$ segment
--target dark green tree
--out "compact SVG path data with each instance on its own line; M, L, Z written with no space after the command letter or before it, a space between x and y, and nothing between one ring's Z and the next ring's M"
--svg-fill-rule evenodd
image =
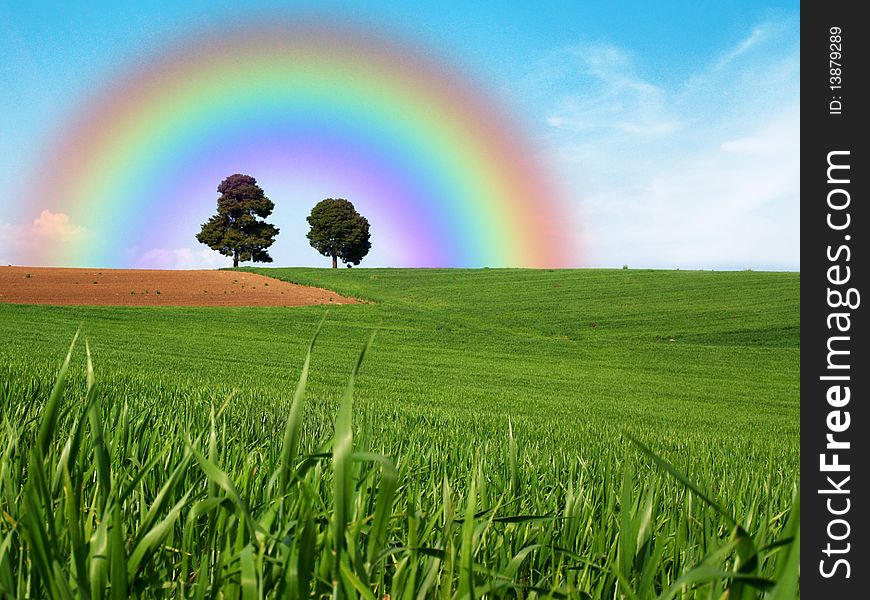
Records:
M217 201L217 214L204 223L200 232L196 235L197 240L222 254L233 258L233 268L238 267L239 261L273 262L266 249L273 244L280 229L263 220L271 214L274 209L274 203L268 199L253 177L241 174L234 174L222 181L217 190L221 195Z
M311 246L321 254L332 258L332 267L337 268L338 259L347 264L358 265L371 248L368 220L357 212L352 203L345 199L326 198L315 205L307 219L311 227L307 237Z

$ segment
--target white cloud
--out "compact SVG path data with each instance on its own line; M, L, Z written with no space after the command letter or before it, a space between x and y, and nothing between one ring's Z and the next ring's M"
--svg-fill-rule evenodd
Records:
M211 269L232 266L231 259L207 248L196 248L183 247L171 249L157 248L150 249L139 257L134 266L135 268L158 269Z
M586 191L574 215L582 225L587 265L680 268L710 268L799 269L799 54L796 31L764 24L752 29L743 39L709 62L708 66L669 86L640 76L630 53L607 45L588 45L558 50L546 62L547 81L538 81L558 93L544 108L540 117L548 126L549 155L566 189Z
M769 35L767 27L759 26L754 28L746 38L745 38L732 49L724 54L717 62L715 68L719 69L723 68L748 51L766 39Z
M89 234L85 228L72 222L69 215L45 209L30 224L0 223L0 264L26 264L36 266L44 256L67 256L77 243L87 240Z
M624 133L645 136L655 136L672 132L682 127L680 121L666 108L666 93L662 88L639 77L633 67L630 54L611 45L603 44L594 44L561 49L548 58L544 70L551 77L568 79L575 88L583 91L571 91L562 96L546 119L547 125L572 132L617 130ZM566 70L566 64L572 67Z
M623 262L633 265L690 268L796 268L799 249L799 157L790 150L799 144L799 135L792 126L797 110L766 122L744 152L726 151L713 145L668 166L662 165L645 177L633 200L617 209L610 209L607 194L600 198L596 218L609 235L600 241L599 250L604 255L621 255Z
M30 234L42 238L46 241L70 242L81 238L85 233L85 229L71 222L69 215L62 213L55 213L49 210L43 210L40 214L34 221L30 230Z

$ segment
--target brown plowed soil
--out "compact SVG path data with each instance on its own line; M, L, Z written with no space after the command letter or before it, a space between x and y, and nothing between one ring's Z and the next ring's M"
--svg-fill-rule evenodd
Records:
M298 285L247 272L202 270L143 270L0 267L0 303L68 305L203 306L291 306L359 303L356 299L343 297L329 290Z

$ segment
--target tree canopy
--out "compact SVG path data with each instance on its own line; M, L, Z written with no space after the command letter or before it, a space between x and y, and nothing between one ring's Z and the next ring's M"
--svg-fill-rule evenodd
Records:
M223 180L216 190L221 194L217 201L217 213L202 225L200 233L196 235L197 240L223 255L233 258L233 267L238 267L239 261L273 262L266 249L274 243L279 228L263 220L274 211L274 203L266 197L263 190L258 186L255 178L248 175L234 174Z
M371 248L369 226L368 220L356 211L352 203L345 199L326 198L315 205L307 219L311 227L307 237L311 246L321 254L332 258L332 267L336 268L338 259L347 264L358 265Z

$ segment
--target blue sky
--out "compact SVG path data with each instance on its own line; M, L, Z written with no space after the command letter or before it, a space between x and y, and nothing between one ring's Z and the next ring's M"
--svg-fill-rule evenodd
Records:
M96 2L30 3L0 2L0 76L5 84L0 100L0 175L14 193L21 178L87 96L129 65L192 30L265 14L298 15L310 13L388 28L458 66L504 100L536 142L559 183L576 199L571 205L589 266L742 269L799 269L799 2L604 2L478 3L310 2L260 2ZM29 224L14 223L0 198L0 243L11 243ZM218 263L197 250L174 266L211 266Z

